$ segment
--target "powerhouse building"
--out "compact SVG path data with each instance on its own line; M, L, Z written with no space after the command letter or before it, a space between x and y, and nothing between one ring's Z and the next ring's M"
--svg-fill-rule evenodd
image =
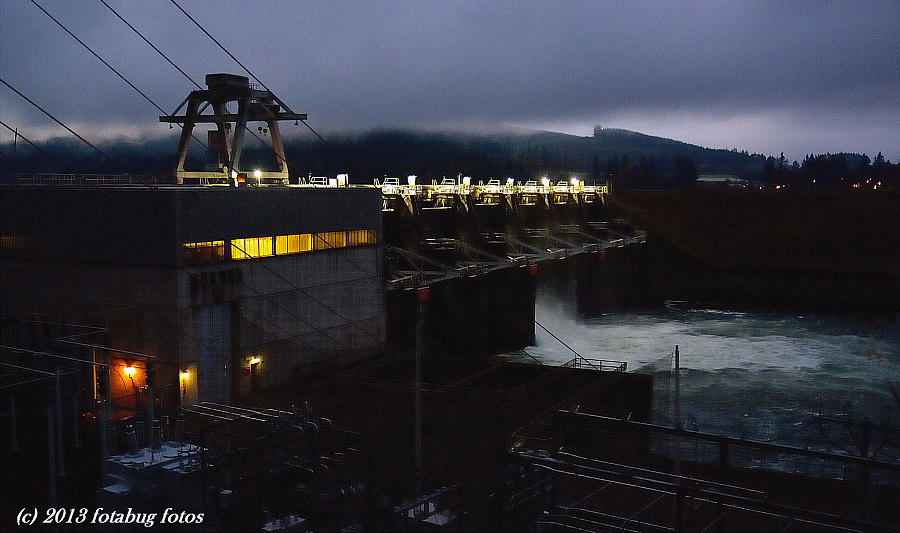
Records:
M250 391L287 383L300 376L371 355L384 350L385 320L381 234L381 190L371 187L280 187L239 188L176 186L11 186L2 188L3 319L22 319L33 323L58 322L96 327L101 333L80 338L84 343L117 349L110 378L110 396L127 405L138 397L149 366L162 408L174 401L186 406L201 401L227 402Z

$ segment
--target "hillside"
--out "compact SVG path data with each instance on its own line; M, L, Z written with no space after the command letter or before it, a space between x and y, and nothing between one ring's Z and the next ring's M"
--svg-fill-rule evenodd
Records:
M310 136L289 138L284 143L292 175L332 175L349 171L352 177L364 182L386 175L401 176L412 173L430 179L465 174L480 178L501 177L538 178L543 175L565 177L574 171L599 181L613 180L620 187L671 187L689 182L695 172L731 173L749 177L760 175L764 157L734 151L709 149L677 141L619 129L598 129L593 138L548 132L478 134L400 130L378 130L352 135L330 135L327 145ZM166 174L170 169L178 139L174 132L171 136L139 142L106 142L100 147L115 159L106 162L99 154L73 140L61 138L38 144L40 150L20 141L16 151L15 166L17 172L130 172L134 174ZM252 138L247 140L243 160L249 168L274 166L271 154ZM207 155L195 142L188 160L188 167L202 168ZM12 170L12 146L0 147L3 174ZM689 159L691 172L676 184L676 162L680 159Z

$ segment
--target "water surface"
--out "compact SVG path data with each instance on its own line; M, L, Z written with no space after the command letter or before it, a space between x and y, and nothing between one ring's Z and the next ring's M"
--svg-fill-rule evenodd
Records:
M737 437L845 453L858 453L859 429L853 423L866 420L876 424L900 426L900 402L891 392L891 386L900 395L900 315L881 315L754 312L712 308L683 302L668 302L663 311L644 313L612 313L591 320L577 320L553 305L538 305L536 319L584 357L627 362L628 370L654 374L654 422L670 424L674 405L672 380L673 346L680 345L682 419L688 429ZM538 327L536 331L536 345L526 351L549 364L561 364L575 357L572 352ZM879 434L870 444L871 451L882 447L881 460L897 460L897 443Z

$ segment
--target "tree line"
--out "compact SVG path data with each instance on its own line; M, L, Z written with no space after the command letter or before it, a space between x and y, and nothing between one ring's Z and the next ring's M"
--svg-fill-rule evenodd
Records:
M699 174L729 174L763 185L807 189L898 188L898 165L886 160L880 152L873 161L865 154L848 153L809 155L801 162L788 162L782 153L779 157L750 154L745 151L706 148L677 141L618 129L597 128L591 138L548 132L481 134L395 130L379 130L353 134L337 134L326 137L326 144L310 136L285 139L285 151L292 176L330 176L349 172L352 181L369 184L373 178L400 177L416 173L424 182L465 174L477 179L563 179L574 176L596 183L609 182L624 189L681 189L693 187ZM108 159L71 139L54 139L38 144L39 150L21 141L0 145L0 172L7 181L13 172L112 173L165 176L170 174L178 139L174 136L137 142L110 142L100 145ZM242 159L244 168L274 168L274 159L268 148L248 137ZM199 144L193 143L186 162L186 169L203 170L213 158Z

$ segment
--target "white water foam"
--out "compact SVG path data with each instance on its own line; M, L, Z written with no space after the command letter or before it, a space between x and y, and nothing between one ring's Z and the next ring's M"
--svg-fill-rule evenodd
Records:
M900 316L874 316L760 313L693 307L684 303L672 305L657 313L612 313L584 322L564 313L562 305L542 304L536 308L536 320L584 357L627 362L629 372L644 368L657 376L656 410L666 410L671 405L670 356L676 343L680 348L680 362L682 369L682 411L703 431L801 445L832 444L832 436L815 435L808 431L812 412L841 417L867 418L877 423L900 424L900 406L890 393L889 383L900 389ZM537 326L536 345L525 350L547 364L562 364L576 355Z

